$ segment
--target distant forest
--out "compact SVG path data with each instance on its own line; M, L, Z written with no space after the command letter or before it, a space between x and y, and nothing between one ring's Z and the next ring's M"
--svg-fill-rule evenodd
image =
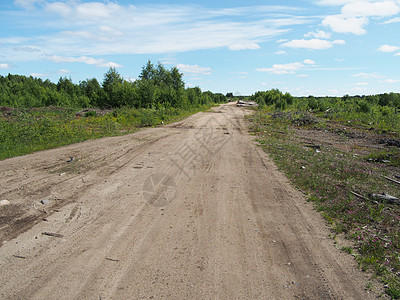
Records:
M161 64L154 65L150 61L143 67L137 81L131 82L122 78L115 68L111 68L106 72L102 84L95 78L84 80L75 85L70 78L61 77L57 83L39 78L8 74L7 76L0 76L0 106L8 106L18 108L43 107L53 106L62 107L74 107L85 108L89 107L104 108L118 108L122 107L143 108L167 108L172 107L186 109L214 103L227 102L227 97L222 94L216 94L209 91L204 92L198 87L186 88L183 79L183 74L175 67L167 69Z

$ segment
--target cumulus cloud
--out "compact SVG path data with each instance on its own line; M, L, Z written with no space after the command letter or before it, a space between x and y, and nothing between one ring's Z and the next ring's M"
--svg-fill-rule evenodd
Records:
M317 32L308 32L307 34L303 35L307 38L325 39L330 39L331 37L331 33L327 33L327 32L320 30L315 31Z
M305 58L304 63L310 65L314 65L315 63L316 62L310 59L306 59Z
M303 69L306 68L306 65L312 65L316 63L311 59L307 59L302 62L298 62L283 64L275 64L270 68L260 68L256 69L257 71L262 72L266 72L278 75L289 74L294 74L295 72Z
M343 16L362 17L385 17L395 15L400 12L400 7L393 1L382 1L376 2L360 1L356 1L347 4L342 7L341 11Z
M400 22L400 17L397 17L393 18L382 23L385 24L389 24L396 23Z
M361 35L366 33L365 26L368 25L370 17L387 17L395 15L400 12L400 5L399 1L387 0L381 1L349 0L345 1L337 0L323 0L318 3L324 5L333 5L342 6L340 14L328 16L323 19L322 25L330 28L332 31L340 33L351 33L357 35ZM400 21L395 18L384 23L390 23Z
M362 17L353 17L347 18L343 16L339 15L331 15L333 16L328 16L322 21L322 25L331 28L334 32L343 33L352 33L356 35L361 35L366 33L366 29L362 28L368 24L368 18Z
M392 52L396 51L400 49L400 47L396 46L393 46L385 44L385 45L380 46L378 49L378 51L384 52L389 53L387 52Z
M90 57L86 56L76 57L66 57L54 55L52 56L48 56L47 59L54 62L61 63L84 63L90 65L94 65L98 67L108 67L106 68L112 67L117 68L122 66L116 63L112 62L107 62L103 59L97 59Z
M296 39L289 42L282 44L281 46L285 47L296 48L301 48L313 50L321 50L328 49L334 46L335 45L344 45L346 41L340 40L330 41L318 39L312 39L308 40L304 39Z
M281 51L276 51L275 54L280 55L285 55L286 53L286 51L280 50Z
M211 75L212 71L212 69L208 67L201 67L197 65L178 64L177 67L180 70L184 73L186 73L192 75Z
M0 69L10 69L11 67L11 65L6 63L0 63Z

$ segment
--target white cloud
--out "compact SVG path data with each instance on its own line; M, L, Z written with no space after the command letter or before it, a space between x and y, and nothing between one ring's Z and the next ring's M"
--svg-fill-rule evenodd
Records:
M275 42L277 43L281 43L286 42L289 40L287 39L280 39Z
M382 23L385 24L389 24L396 23L400 22L400 17L395 17L395 18L388 20Z
M380 46L378 49L378 51L384 52L389 53L387 52L392 52L396 51L400 49L400 47L396 46L393 46L385 44L385 45Z
M357 17L385 17L395 15L399 13L400 9L398 5L393 1L382 1L376 2L360 1L356 1L347 4L342 7L342 15L346 16Z
M199 75L211 75L212 71L212 69L208 67L201 67L197 65L190 65L182 64L178 64L177 67L180 70L184 73L194 74Z
M381 83L396 83L400 82L400 79L387 79L379 81Z
M315 63L316 62L310 59L306 59L305 58L304 63L310 65L314 65Z
M60 69L58 72L58 74L66 74L71 73L69 70L65 69Z
M274 53L278 55L283 55L287 54L286 51L281 50Z
M327 6L341 6L354 1L356 0L319 0L315 2L318 3L316 4Z
M30 76L34 77L38 78L37 77L41 78L46 77L46 75L41 73L31 73Z
M295 71L302 69L304 66L304 64L297 62L296 63L280 64L275 64L271 67L273 68L260 68L256 69L257 71L262 72L266 72L275 74L279 75L286 74L291 74L295 73Z
M400 52L398 53L396 53L395 56L400 56Z
M11 67L11 65L6 63L0 63L0 69L10 69Z
M250 42L246 42L242 43L236 43L228 46L229 49L234 51L245 50L256 50L261 48L258 44Z
M310 18L304 17L290 16L288 12L295 11L295 7L273 6L266 5L260 6L239 7L230 9L211 9L189 4L185 5L124 5L111 1L83 3L72 1L50 2L43 6L49 28L58 28L58 33L39 39L42 43L41 48L48 52L60 55L74 55L139 54L176 53L197 50L227 48L233 51L260 49L260 44L288 31L287 26L310 23ZM282 15L281 11L286 11L286 16Z
M366 82L359 82L354 85L358 86L366 86L369 84Z
M256 69L257 71L262 72L266 72L279 75L286 74L294 74L296 71L304 69L307 65L312 65L316 63L310 59L307 59L303 61L303 63L299 62L283 64L275 64L270 68L260 68Z
M327 33L327 32L320 30L315 31L317 32L309 32L303 36L307 37L305 38L309 38L326 39L330 39L331 37L331 33Z
M322 26L330 27L334 32L343 33L352 33L357 35L361 35L367 33L363 27L369 23L368 18L362 17L353 17L347 18L343 16L339 15L333 15L331 16L327 16L322 22Z
M65 18L73 18L79 20L87 22L100 20L104 21L110 19L114 17L118 14L125 15L124 7L112 2L106 4L98 2L79 3L79 2L70 1L66 3L59 2L47 3L45 9L49 12L55 13Z
M299 74L301 75L297 75L297 77L302 78L307 78L310 76L305 74Z
M375 79L383 77L379 75L376 73L366 73L362 72L360 73L354 74L353 77L360 77L366 79Z
M346 41L340 40L330 41L318 39L313 39L307 40L303 39L299 39L297 40L293 40L289 42L282 44L281 46L285 47L296 48L302 48L314 50L319 50L328 49L332 47L337 44L338 45L344 45Z
M90 65L94 65L98 67L108 67L106 68L112 67L117 68L122 66L116 63L112 62L107 62L103 59L97 59L90 57L85 56L77 57L66 57L54 55L52 56L48 56L47 59L54 62L59 63L84 63Z
M34 8L35 4L38 3L45 1L43 0L14 0L15 5L22 7L26 9L30 9Z

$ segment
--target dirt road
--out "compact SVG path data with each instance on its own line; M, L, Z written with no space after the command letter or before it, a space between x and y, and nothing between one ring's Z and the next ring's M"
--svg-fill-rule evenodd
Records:
M248 134L244 117L247 111L230 104L216 108L211 112L197 114L181 122L157 128L147 129L130 135L96 140L7 160L0 162L0 198L9 200L11 205L0 207L0 241L4 241L0 249L0 299L255 299L366 299L375 297L365 291L366 275L356 270L354 261L336 248L322 219L305 200L303 195L292 187Z

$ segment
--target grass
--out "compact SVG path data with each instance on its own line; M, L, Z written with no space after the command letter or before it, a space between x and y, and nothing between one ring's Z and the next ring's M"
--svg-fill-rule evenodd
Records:
M71 109L51 108L17 109L3 116L0 115L0 160L12 157L31 153L36 151L54 148L79 142L85 141L85 140L130 133L135 131L142 127L146 127L159 125L163 123L173 122L181 119L199 111L204 111L210 108L210 106L203 106L186 110L174 108L146 109L121 108L104 115L99 114L94 111L89 111L82 117L76 115L77 110Z
M335 234L342 234L353 242L354 247L343 247L342 250L355 256L361 269L365 271L369 270L385 284L387 294L393 298L400 299L400 210L398 206L385 203L379 203L369 197L369 193L380 193L384 192L394 196L400 196L399 185L384 179L381 175L390 176L396 173L400 156L398 148L392 147L381 150L375 150L372 146L362 150L370 152L364 156L355 155L353 151L345 151L341 150L333 144L313 145L305 142L302 136L299 136L300 128L303 132L336 132L338 140L348 141L352 124L337 119L333 120L307 112L294 111L278 112L268 109L262 109L249 117L252 131L257 134L258 141L262 148L269 153L279 168L283 171L293 184L307 195L309 201L314 203L316 210L320 211ZM337 130L339 124L347 127L347 131ZM391 132L391 137L399 136L399 132ZM354 196L351 192L355 192L364 198Z

